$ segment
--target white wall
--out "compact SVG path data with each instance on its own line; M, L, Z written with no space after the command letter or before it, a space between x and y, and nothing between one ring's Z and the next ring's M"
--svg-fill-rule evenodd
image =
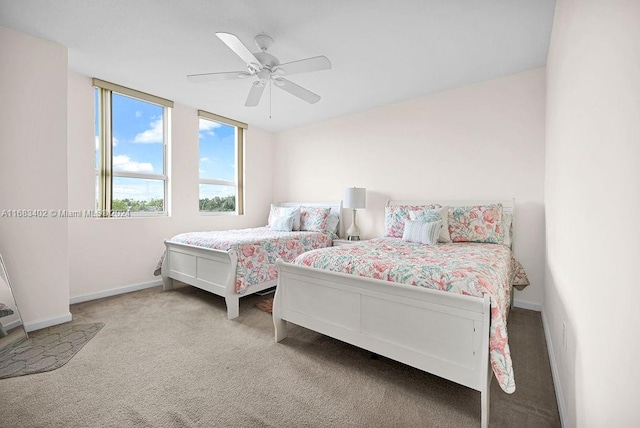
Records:
M544 185L545 69L536 69L530 71L409 101L279 133L276 137L276 157L274 181L275 200L341 200L345 186L367 187L367 209L358 211L358 221L363 237L381 236L383 230L384 206L386 199L502 199L514 197L517 203L516 254L528 273L532 285L515 296L518 301L540 306L543 300L544 229L543 189Z
M547 225L547 247L545 311L557 373L567 427L637 426L640 416L637 393L640 371L637 356L640 352L638 337L640 289L635 269L640 259L640 232L635 223L635 216L640 210L640 61L640 2L627 0L595 1L558 0L548 62L545 208ZM563 346L562 323L566 325L567 347Z
M73 299L118 288L144 284L159 280L152 273L164 249L163 240L181 232L204 230L214 230L260 226L266 224L272 196L273 148L272 134L250 126L245 135L245 215L201 215L198 210L198 124L197 109L176 104L172 112L171 131L171 216L155 218L127 218L115 219L75 218L69 219L70 293ZM94 151L95 147L93 90L90 77L69 72L69 210L92 210L95 205Z
M3 107L0 116L0 211L29 209L47 211L67 208L67 49L60 45L8 29L0 27L0 91ZM29 329L40 328L54 323L70 320L68 283L69 279L69 255L67 241L67 221L59 218L10 218L0 216L0 252L3 254L25 325Z

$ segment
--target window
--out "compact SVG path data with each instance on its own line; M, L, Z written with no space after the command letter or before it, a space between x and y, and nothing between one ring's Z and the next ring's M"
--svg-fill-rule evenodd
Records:
M201 212L230 213L243 214L243 162L244 130L248 128L246 124L199 110L199 208Z
M100 216L109 217L128 215L165 215L169 212L167 208L168 194L167 155L169 135L170 112L174 102L96 79L94 78L96 143L95 165L96 173L96 207Z

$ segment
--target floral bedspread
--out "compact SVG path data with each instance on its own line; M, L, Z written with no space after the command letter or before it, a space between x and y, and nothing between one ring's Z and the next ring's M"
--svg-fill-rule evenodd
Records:
M515 382L508 341L506 320L510 303L511 285L525 286L529 283L522 267L508 247L497 244L473 243L440 244L433 246L407 242L397 238L378 238L351 245L334 247L326 251L318 250L303 254L294 260L295 264L378 279L475 296L491 295L490 357L491 365L500 386L507 393L515 392Z
M226 251L236 250L238 257L236 272L236 291L243 294L249 286L277 278L277 271L275 265L276 259L281 258L286 261L291 261L302 253L315 249L327 247L332 245L332 235L325 232L296 232L275 231L267 227L204 232L190 232L177 235L167 241Z

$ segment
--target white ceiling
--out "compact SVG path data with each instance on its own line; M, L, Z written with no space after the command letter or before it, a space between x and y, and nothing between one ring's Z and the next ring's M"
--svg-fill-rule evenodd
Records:
M273 132L304 125L546 65L555 0L194 0L0 0L0 25L68 46L70 70L173 100L178 103L232 118ZM258 107L243 107L251 83L245 80L193 84L186 80L186 74L243 70L245 64L215 36L216 31L234 33L253 51L259 51L252 41L255 35L265 32L276 41L269 51L283 63L319 55L326 55L334 65L331 70L292 76L291 80L322 96L317 104L307 104L274 86L270 105L268 87Z

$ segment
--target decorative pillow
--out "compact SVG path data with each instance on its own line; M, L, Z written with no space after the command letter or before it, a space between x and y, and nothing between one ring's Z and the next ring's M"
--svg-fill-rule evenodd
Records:
M301 207L300 226L300 231L325 231L327 222L331 209L330 207Z
M503 244L511 248L512 243L513 225L512 223L513 219L513 214L509 213L503 213L502 220L502 228L504 232Z
M273 220L271 227L272 230L280 231L284 231L291 232L293 227L295 216L292 215L287 217L279 217Z
M287 217L294 215L294 221L292 230L300 230L300 223L301 207L287 207L279 206L271 204L270 212L268 222L268 226L272 228L272 222L277 218Z
M449 208L449 231L452 242L471 242L494 243L499 244L503 243L504 235L502 223L502 204L493 204L491 205L479 206L453 207Z
M440 208L423 210L421 211L409 211L410 220L417 221L442 221L442 227L438 238L438 242L445 243L451 243L448 227L448 207L442 207Z
M430 245L436 245L442 226L442 221L439 220L430 222L424 221L420 221L404 220L404 229L402 239L404 241L415 242Z
M337 213L330 212L329 216L328 216L326 225L325 230L330 233L334 234L338 234L339 217Z
M409 211L423 211L429 209L439 208L441 206L432 204L433 205L387 205L385 208L385 230L383 236L386 237L391 237L402 238L404 227L404 220L410 220Z

